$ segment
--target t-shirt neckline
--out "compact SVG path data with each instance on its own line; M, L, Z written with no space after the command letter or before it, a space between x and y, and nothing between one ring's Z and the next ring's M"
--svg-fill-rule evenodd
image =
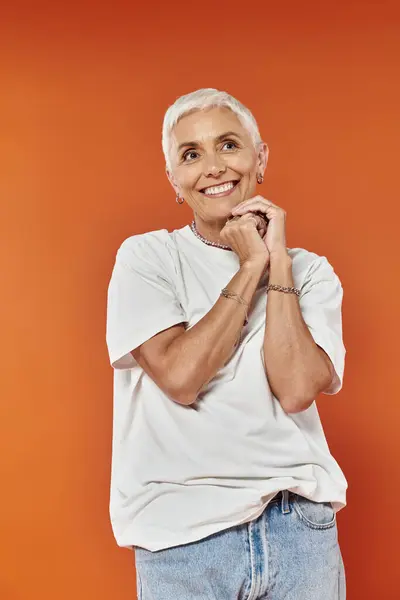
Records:
M211 258L216 259L227 262L236 266L239 266L239 259L235 252L231 250L227 250L216 246L209 245L201 241L194 233L191 228L189 224L180 230L185 237Z
M204 255L209 261L224 267L235 272L240 268L239 258L235 252L222 249L215 246L211 246L201 241L193 232L189 224L176 231L178 231ZM269 278L270 270L269 265L261 278L260 282L266 282Z

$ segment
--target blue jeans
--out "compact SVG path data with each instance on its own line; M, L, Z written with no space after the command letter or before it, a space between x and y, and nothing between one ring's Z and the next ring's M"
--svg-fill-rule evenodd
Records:
M339 545L336 518L331 503L317 503L286 490L277 494L257 519L219 532L201 540L155 552L134 546L136 563L138 600L346 600L346 587L344 566Z

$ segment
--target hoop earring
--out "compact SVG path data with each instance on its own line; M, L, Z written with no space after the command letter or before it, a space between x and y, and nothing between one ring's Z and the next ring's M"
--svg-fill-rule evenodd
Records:
M263 177L262 175L258 175L257 178L257 182L260 184L264 183L263 182Z
M176 202L181 205L182 204L184 203L184 198L181 198L180 200L179 193L177 193L176 198Z

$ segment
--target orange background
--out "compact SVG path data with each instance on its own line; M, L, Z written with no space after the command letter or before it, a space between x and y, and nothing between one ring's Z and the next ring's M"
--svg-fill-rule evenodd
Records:
M400 20L394 4L295 2L232 3L188 2L162 4L119 2L12 3L2 11L0 30L1 70L1 277L2 281L0 458L1 466L0 597L5 600L127 600L135 597L134 554L115 546L108 515L112 413L112 376L105 345L106 292L118 245L128 236L148 230L182 227L192 216L186 204L179 208L165 174L161 143L161 127L165 109L179 96L204 86L230 91L252 110L271 151L265 183L257 189L288 212L288 246L301 246L328 257L342 281L344 338L347 351L344 387L338 396L319 396L318 405L330 448L349 481L348 506L337 515L349 599L400 598L398 495L399 489L398 310L399 304L398 205Z

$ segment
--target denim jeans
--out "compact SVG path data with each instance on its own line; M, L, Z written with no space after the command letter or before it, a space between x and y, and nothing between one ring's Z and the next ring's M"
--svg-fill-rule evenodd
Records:
M134 546L136 564L138 600L346 600L346 587L344 566L338 540L336 517L330 502L317 503L286 490L276 495L257 519L219 532L201 540L155 552Z

